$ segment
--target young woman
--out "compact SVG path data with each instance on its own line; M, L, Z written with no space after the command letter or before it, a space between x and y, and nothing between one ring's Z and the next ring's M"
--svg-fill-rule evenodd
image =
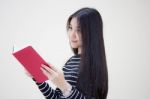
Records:
M62 70L60 70L51 65L51 68L48 67L44 65L43 64L41 69L45 75L49 78L49 80L57 86L55 90L50 87L47 82L39 83L35 81L38 87L45 97L47 99L105 99L107 98L108 86L108 76L106 60L104 43L103 36L103 24L102 19L100 14L96 9L92 8L82 8L77 11L71 15L68 19L67 26L67 30L71 47L74 54L64 65Z

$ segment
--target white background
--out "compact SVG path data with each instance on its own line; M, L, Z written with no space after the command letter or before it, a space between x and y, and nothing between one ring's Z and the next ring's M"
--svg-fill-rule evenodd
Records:
M66 30L66 26L67 18L74 12L79 9L83 7L93 7L97 9L101 14L103 19L104 27L104 36L106 53L107 57L107 61L109 73L109 86L108 99L150 99L150 66L150 43L149 45L150 39L150 6L149 8L150 2L149 0L0 0L0 68L0 99L44 99L44 98L34 83L30 78L26 76L23 68L20 64L12 55L12 49L13 45L20 47L26 45L32 45L40 54L45 60L58 67L61 68L69 57L73 55L71 51L69 42ZM56 87L53 84L52 87Z

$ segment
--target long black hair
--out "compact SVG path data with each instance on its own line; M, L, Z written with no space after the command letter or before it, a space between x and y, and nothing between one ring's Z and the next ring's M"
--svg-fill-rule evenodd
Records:
M92 97L95 97L97 99L105 99L107 98L108 88L108 74L106 61L105 50L103 35L103 24L101 16L99 12L94 8L85 7L87 8L82 8L77 11L71 15L68 19L67 24L67 28L68 30L72 18L77 18L78 26L80 27L81 31L82 49L80 66L79 67L79 72L77 84L77 88L86 95L88 99L92 99ZM76 48L72 48L74 54L78 54L78 49Z

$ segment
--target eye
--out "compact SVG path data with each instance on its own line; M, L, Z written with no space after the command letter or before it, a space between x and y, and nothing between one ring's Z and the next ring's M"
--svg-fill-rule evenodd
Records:
M69 25L68 30L72 30L72 27L70 26Z
M81 29L79 27L77 30L77 33L80 33L81 31Z

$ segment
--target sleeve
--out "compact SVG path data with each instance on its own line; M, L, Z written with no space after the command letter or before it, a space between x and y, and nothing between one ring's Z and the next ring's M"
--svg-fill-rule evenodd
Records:
M62 96L64 99L87 99L86 96L75 87L72 87L72 91L71 91L70 95L66 96L68 97Z
M38 84L35 80L37 86L38 86L39 89L45 97L45 99L87 99L86 96L87 95L85 95L81 92L75 87L72 87L72 91L71 91L70 95L66 96L68 97L64 96L63 95L63 94L59 88L56 88L56 90L52 89L47 82L39 83Z
M39 83L34 80L39 89L43 95L44 95L45 99L60 99L61 93L60 89L56 88L56 90L55 91L52 87L51 88L47 82Z

